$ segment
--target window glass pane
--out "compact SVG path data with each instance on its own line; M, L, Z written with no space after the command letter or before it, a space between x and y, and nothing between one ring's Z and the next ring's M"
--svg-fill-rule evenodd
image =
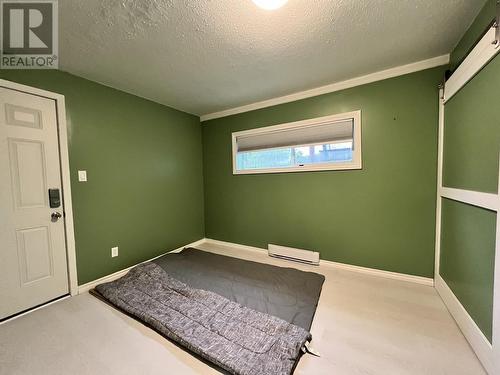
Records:
M353 160L352 141L339 143L294 147L295 160L295 164L299 165L321 163L344 162L349 162Z
M287 148L280 148L250 151L240 152L237 153L237 170L265 169L270 168L283 168L310 164L344 162L351 162L353 158L352 141L347 141L339 143L316 145L299 146Z
M278 168L289 167L293 165L292 154L292 148L279 148L277 149L272 149L241 152L237 152L237 169L240 170L258 169L271 168Z

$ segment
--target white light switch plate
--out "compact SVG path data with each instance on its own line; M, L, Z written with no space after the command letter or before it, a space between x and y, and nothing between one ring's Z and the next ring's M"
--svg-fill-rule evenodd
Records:
M78 173L78 181L81 182L86 182L87 180L87 172L84 170L79 170Z
M117 247L112 247L111 252L111 256L113 257L117 257L118 255L119 248Z

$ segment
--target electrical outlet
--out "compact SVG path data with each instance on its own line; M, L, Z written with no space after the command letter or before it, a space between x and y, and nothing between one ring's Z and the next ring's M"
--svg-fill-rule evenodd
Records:
M87 180L87 172L84 170L79 170L78 173L78 181L81 182L86 182Z
M112 247L111 252L111 256L113 257L117 257L119 253L117 252L119 252L119 248L117 247Z

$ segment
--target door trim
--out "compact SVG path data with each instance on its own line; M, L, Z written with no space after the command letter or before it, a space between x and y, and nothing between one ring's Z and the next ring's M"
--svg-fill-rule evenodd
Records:
M65 99L64 95L0 79L0 87L2 87L54 100L56 104L57 125L58 133L58 141L61 171L62 189L62 195L65 217L65 225L66 247L67 260L69 293L73 296L78 294L77 268L76 265L76 250L74 234L74 226L72 202L69 158L67 128L65 105Z

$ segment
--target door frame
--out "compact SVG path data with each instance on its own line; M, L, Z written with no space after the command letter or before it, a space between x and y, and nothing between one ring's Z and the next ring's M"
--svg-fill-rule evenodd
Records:
M76 252L72 201L68 144L67 127L64 95L5 80L0 78L0 87L18 91L54 100L56 104L56 109L58 136L58 143L61 172L62 196L64 211L64 225L65 229L68 281L69 293L73 296L78 294L78 285L76 259Z

